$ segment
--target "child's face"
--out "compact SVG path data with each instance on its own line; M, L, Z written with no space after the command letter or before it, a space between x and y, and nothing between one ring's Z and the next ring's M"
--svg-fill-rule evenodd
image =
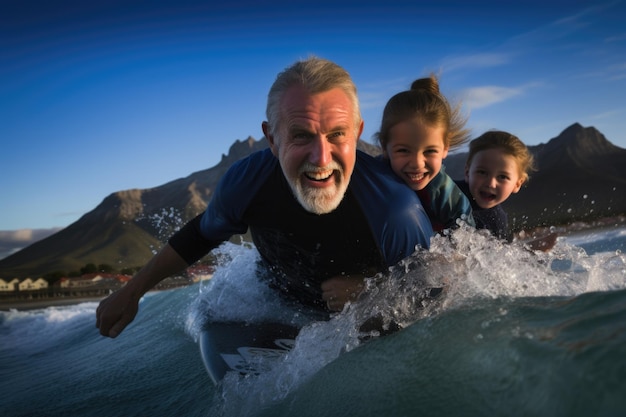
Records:
M519 168L515 158L499 149L488 149L475 154L470 165L466 171L465 179L468 183L471 194L474 199L481 208L486 209L491 208L503 202L513 193L517 193L523 183L523 179L520 175Z
M395 174L402 178L410 188L416 191L423 189L440 171L443 159L447 156L448 148L444 148L444 126L431 127L415 120L408 120L395 125L389 131L389 142L383 151L385 156L390 160L390 164Z

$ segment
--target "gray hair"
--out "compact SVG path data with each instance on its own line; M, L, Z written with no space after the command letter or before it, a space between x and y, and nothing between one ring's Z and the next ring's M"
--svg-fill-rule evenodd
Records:
M359 125L361 121L360 110L356 87L347 71L340 66L328 60L316 57L310 57L306 59L298 61L278 74L276 79L269 91L266 110L266 115L271 134L275 134L280 122L280 103L285 92L294 85L302 85L309 93L314 94L325 92L335 88L341 88L352 102L355 115L355 126Z

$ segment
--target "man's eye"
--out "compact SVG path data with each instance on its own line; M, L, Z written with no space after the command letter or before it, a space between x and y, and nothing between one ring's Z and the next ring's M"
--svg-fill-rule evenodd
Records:
M333 139L339 139L347 135L342 131L336 131L338 132L334 132L328 135L328 138L332 140Z
M307 140L310 136L308 133L302 132L297 132L299 133L294 133L292 137L295 140L304 141L302 140Z

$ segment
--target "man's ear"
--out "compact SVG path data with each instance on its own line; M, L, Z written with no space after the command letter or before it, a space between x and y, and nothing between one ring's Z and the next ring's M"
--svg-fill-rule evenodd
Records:
M268 122L264 121L263 123L262 121L262 130L269 144L271 150L273 154L277 157L278 157L278 146L274 139L274 137L271 133L271 129Z
M362 120L361 119L358 129L357 139L360 139L362 133L364 128L364 121Z

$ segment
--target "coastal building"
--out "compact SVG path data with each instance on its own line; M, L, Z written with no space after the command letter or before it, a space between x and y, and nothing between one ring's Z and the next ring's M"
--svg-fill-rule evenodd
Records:
M61 288L89 288L98 287L117 288L122 284L126 282L129 278L128 276L122 275L102 273L93 273L91 274L86 274L79 277L61 278L57 285Z
M4 291L11 292L17 290L19 285L19 279L15 278L9 281L5 281L4 279L0 279L0 291Z
M27 278L20 282L19 281L18 287L20 291L27 291L38 290L48 288L48 283L45 279L41 278L34 280L30 278Z

